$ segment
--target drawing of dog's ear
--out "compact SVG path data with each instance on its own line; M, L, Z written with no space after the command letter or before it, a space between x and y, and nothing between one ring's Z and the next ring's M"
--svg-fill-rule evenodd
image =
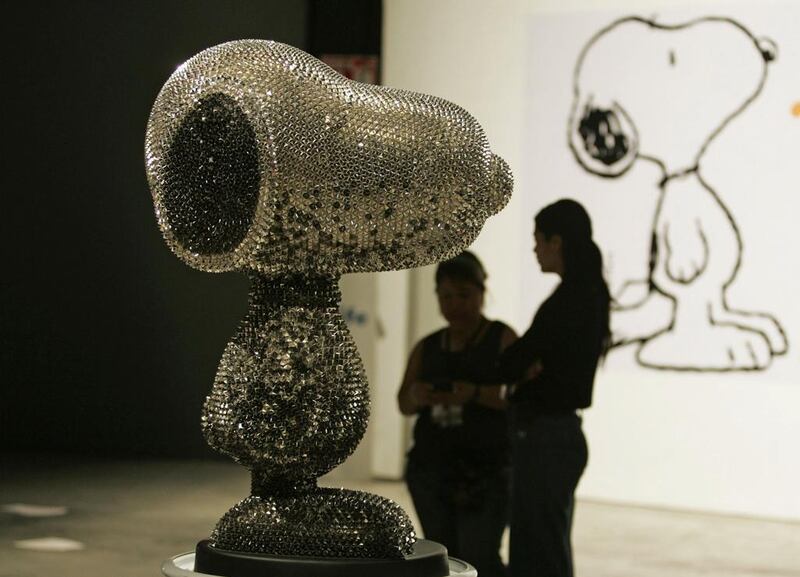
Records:
M767 37L762 37L757 40L757 44L763 59L767 64L776 60L778 55L778 48L776 42Z
M583 168L594 174L605 177L616 177L625 173L636 159L639 147L639 137L635 125L627 113L618 103L613 101L606 105L595 103L591 95L584 98L576 98L569 120L569 145L577 160Z

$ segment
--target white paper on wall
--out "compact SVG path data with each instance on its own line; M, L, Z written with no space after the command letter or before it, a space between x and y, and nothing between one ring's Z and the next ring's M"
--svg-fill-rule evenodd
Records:
M583 202L593 218L596 240L603 250L610 287L620 306L611 322L619 346L611 352L597 382L594 408L586 421L596 451L581 490L592 496L653 504L800 518L800 498L785 499L800 484L800 465L777 456L796 453L792 439L800 439L800 323L800 254L800 73L800 9L790 4L728 9L718 4L660 13L554 13L531 16L528 31L528 99L525 169L531 189L522 191L529 216L562 196ZM553 286L538 272L532 257L523 274L526 321ZM638 442L623 442L631 434Z

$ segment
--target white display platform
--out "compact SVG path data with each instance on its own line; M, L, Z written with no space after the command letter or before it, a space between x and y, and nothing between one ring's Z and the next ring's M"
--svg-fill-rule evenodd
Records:
M162 572L165 577L218 577L202 573L198 573L193 570L195 559L195 553L192 552L179 555L164 562L161 567ZM448 577L478 577L477 570L469 564L453 557L448 557L450 573ZM374 577L380 577L379 574Z

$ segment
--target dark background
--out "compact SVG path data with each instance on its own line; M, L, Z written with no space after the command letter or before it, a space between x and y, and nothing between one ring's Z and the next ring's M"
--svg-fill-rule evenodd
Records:
M166 1L155 3L70 2L16 4L14 13L4 12L3 132L4 148L0 242L0 441L3 452L50 452L122 456L143 455L197 457L212 455L202 438L199 421L202 402L210 390L219 358L246 307L247 283L241 274L216 275L192 270L169 251L158 229L144 169L143 142L149 111L161 86L179 64L203 49L228 40L254 38L278 40L311 52L379 54L381 0L235 0Z

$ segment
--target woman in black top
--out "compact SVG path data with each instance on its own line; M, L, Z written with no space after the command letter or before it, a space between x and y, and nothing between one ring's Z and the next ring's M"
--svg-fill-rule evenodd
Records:
M480 262L472 253L466 252L439 265L436 274L436 290L442 314L449 325L425 338L413 348L398 396L400 410L406 415L417 415L414 433L414 445L408 456L406 479L425 537L444 544L451 555L465 559L475 565L482 577L500 577L506 573L499 555L500 540L507 521L509 454L507 432L506 402L501 398L494 371L498 356L517 336L503 323L486 319L482 313L486 275Z
M574 575L570 537L574 503L574 492L587 463L588 453L579 412L591 405L595 371L609 344L609 291L603 278L601 253L592 239L591 221L584 208L575 201L563 199L544 208L535 218L535 252L542 271L558 274L562 279L560 285L540 307L526 333L504 352L498 364L500 374L506 382L518 383L511 394L512 470L510 571L513 577L557 577Z

